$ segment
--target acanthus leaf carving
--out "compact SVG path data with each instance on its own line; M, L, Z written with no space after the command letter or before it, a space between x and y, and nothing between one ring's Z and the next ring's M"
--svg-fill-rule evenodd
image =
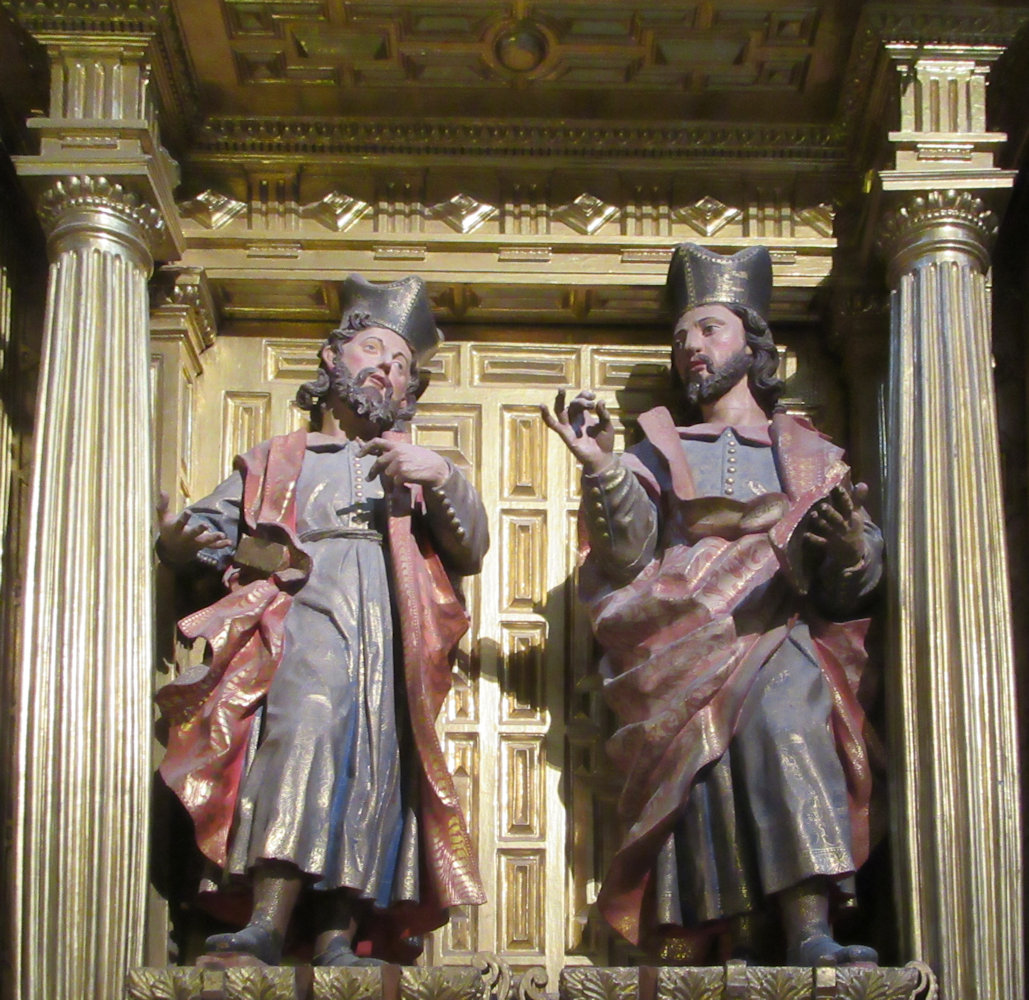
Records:
M56 180L42 196L39 205L39 216L44 229L49 231L68 213L75 210L105 212L113 214L126 223L139 228L146 237L155 237L163 231L165 224L160 212L154 207L142 201L137 194L104 177L90 176L72 176Z
M947 226L959 228L965 233L964 248L981 259L984 267L988 265L987 246L996 234L999 224L997 216L982 199L966 190L933 190L913 197L888 214L881 223L876 243L881 253L889 259L913 249L934 231Z

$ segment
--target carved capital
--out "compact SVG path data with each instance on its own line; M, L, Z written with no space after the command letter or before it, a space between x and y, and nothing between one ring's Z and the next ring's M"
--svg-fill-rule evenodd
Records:
M970 259L985 273L990 263L989 249L998 227L997 217L985 202L968 191L931 191L914 196L886 215L880 226L877 246L889 264L891 285L895 285L897 278L926 259L957 256Z
M66 249L73 249L91 239L112 240L134 254L144 267L152 266L152 247L164 234L165 223L159 211L119 184L102 177L73 176L56 180L41 196L38 207L40 220L48 236L48 244L52 256Z
M150 303L152 311L169 308L189 310L200 341L194 346L198 354L213 344L217 330L217 313L206 272L201 268L168 265L159 269L150 287Z

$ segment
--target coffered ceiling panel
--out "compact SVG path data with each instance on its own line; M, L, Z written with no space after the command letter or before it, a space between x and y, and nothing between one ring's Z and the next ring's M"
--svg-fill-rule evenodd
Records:
M614 0L582 2L432 3L323 0L174 0L174 6L208 115L472 115L508 118L631 118L635 120L712 120L741 117L768 122L827 121L835 111L849 45L862 5L840 0L817 0L787 4L770 0L671 0L641 4Z

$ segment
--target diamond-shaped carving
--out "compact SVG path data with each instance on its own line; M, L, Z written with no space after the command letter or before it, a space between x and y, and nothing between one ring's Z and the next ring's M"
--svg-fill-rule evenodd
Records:
M206 190L194 198L178 205L182 217L191 218L210 230L221 228L246 211L246 204L217 193L211 190Z
M591 194L583 193L569 203L554 210L553 217L584 235L592 235L608 222L616 218L620 211L618 207L607 204Z
M816 206L797 210L795 216L798 223L808 226L824 237L832 237L833 233L834 211L830 204L823 203Z
M441 220L457 232L469 234L498 212L497 208L491 204L480 202L467 194L459 193L448 200L429 207L426 211L428 217Z
M301 207L301 217L314 219L329 229L338 232L345 232L370 210L370 204L358 198L337 192L331 192L319 201L313 202Z
M711 237L727 225L742 215L741 210L727 205L712 197L706 196L692 204L673 211L673 218L685 223L701 235Z

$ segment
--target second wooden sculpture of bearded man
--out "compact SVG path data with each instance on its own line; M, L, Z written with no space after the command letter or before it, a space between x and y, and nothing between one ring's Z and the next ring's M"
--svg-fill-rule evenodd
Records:
M604 656L605 696L620 721L608 749L626 778L619 808L628 831L604 880L597 904L608 921L631 942L655 942L671 932L688 943L735 924L745 953L747 916L771 903L781 918L790 965L840 964L877 961L874 949L837 943L830 927L830 905L853 894L853 874L869 853L870 770L864 716L856 695L867 622L856 617L881 576L881 535L863 511L864 485L852 486L842 452L807 423L778 411L777 352L766 323L772 288L771 255L761 246L724 257L691 243L675 249L667 281L674 309L673 367L698 422L677 428L666 408L641 415L642 443L616 457L612 423L603 403L588 391L542 415L583 465L582 513L589 553L582 570L582 588Z

